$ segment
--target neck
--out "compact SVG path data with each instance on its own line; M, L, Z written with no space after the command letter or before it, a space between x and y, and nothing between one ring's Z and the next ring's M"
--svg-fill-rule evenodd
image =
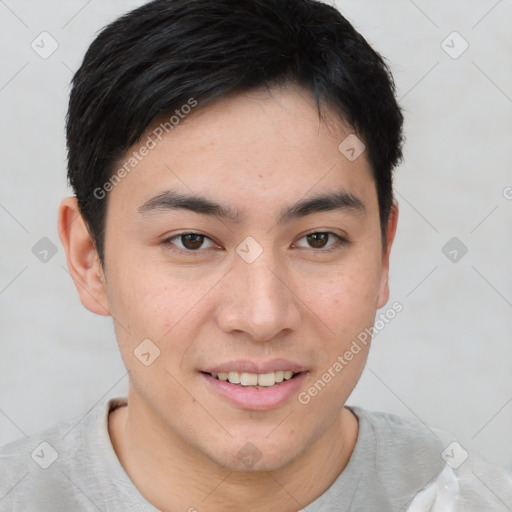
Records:
M336 419L323 434L303 453L286 466L274 471L233 471L217 464L203 454L168 431L152 417L141 399L130 395L128 400L129 406L117 409L109 416L109 433L115 451L124 469L141 494L155 507L166 512L205 510L212 512L226 512L244 510L259 511L278 510L285 512L295 512L305 507L328 489L347 465L357 439L358 425L356 417L348 409L343 408Z

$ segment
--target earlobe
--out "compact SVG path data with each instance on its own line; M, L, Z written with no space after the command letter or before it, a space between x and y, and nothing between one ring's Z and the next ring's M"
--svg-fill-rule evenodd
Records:
M382 269L380 287L377 302L377 309L382 308L387 302L389 298L389 265L391 248L395 237L398 221L398 215L399 211L398 204L394 199L393 201L389 217L386 238L386 247L383 252L382 261Z
M85 222L79 211L76 197L69 197L62 200L59 207L58 220L59 236L66 254L68 269L76 287L82 304L90 311L100 315L107 316L111 313L107 298L104 275L94 242L90 235Z

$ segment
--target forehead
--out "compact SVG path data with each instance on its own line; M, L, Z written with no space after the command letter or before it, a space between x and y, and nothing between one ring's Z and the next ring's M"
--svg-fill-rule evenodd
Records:
M173 118L172 130L161 130L170 116L164 116L153 123L136 145L128 151L124 160L117 163L119 168L144 146L153 145L123 179L111 192L112 200L121 195L138 208L152 198L168 190L210 197L224 198L231 204L238 204L238 212L252 207L273 208L316 192L342 189L357 197L371 194L374 187L371 171L365 152L355 159L350 159L340 150L352 131L334 114L326 110L324 115L326 122L320 120L315 100L308 91L296 86L238 93L203 108ZM163 131L159 138L155 136L155 130L159 133Z

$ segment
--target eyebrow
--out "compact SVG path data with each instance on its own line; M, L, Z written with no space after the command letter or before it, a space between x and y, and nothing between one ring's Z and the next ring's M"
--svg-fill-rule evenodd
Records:
M179 209L185 209L200 214L209 215L235 223L240 223L243 217L233 206L223 205L205 197L180 193L171 190L167 190L150 199L138 208L138 212L142 214ZM282 209L277 223L282 223L316 213L339 210L357 215L367 213L363 202L356 196L344 190L321 194L308 199L304 199Z

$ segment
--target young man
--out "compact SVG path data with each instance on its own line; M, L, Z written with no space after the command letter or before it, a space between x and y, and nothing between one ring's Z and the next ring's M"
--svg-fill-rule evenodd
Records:
M388 265L399 213L392 192L392 171L401 158L403 116L395 100L393 81L383 60L333 7L311 0L155 0L128 14L106 27L92 44L74 78L67 122L69 178L76 196L62 200L58 225L71 274L83 305L95 314L111 316L130 381L129 396L107 400L80 421L72 419L0 450L0 510L13 511L275 511L511 510L511 486L504 473L472 457L465 461L463 449L446 434L414 421L344 405L363 371L376 312L388 302ZM401 305L387 306L395 315Z

